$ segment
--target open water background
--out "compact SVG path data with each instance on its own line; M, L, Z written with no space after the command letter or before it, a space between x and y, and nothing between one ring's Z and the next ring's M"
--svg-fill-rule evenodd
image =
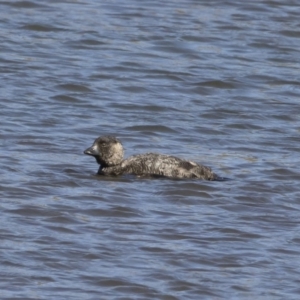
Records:
M0 299L165 299L300 299L300 186L299 157L300 125L300 17L300 1L205 1L181 0L164 2L151 0L23 1L0 1L0 76L1 80L0 111L1 168L0 173ZM93 158L83 155L83 150L89 146L98 135L114 134L124 143L126 155L154 151L194 160L209 166L218 174L233 179L225 182L210 182L194 180L140 179L132 177L106 178L95 175L98 167Z

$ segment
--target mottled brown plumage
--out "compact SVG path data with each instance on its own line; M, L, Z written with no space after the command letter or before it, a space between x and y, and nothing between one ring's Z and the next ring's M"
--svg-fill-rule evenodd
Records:
M187 161L176 157L167 155L152 153L141 154L132 156L126 159L123 159L124 153L122 144L118 139L112 136L105 136L97 138L94 142L93 145L84 151L85 154L94 156L97 162L100 166L97 174L106 175L114 175L131 174L141 176L163 176L173 178L196 178L208 180L216 180L219 178L209 167L203 166L191 161Z

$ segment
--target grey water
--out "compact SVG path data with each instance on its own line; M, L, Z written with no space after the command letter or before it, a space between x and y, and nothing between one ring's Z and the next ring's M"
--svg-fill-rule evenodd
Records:
M167 1L100 1L92 0L18 1L0 1L0 138L1 142L0 197L0 299L6 299L237 299L300 299L300 186L299 182L300 100L300 7L298 1L215 1L187 0ZM84 155L83 151L100 135L115 135L123 142L126 156L146 152L158 152L196 161L210 167L220 176L232 179L222 182L124 177L102 177L96 175L98 167L94 159Z

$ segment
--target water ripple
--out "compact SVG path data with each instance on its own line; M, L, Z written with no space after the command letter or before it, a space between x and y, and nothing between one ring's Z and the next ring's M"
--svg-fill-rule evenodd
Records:
M4 1L0 2L1 42L0 72L2 76L0 171L1 219L0 233L2 250L1 257L1 299L55 299L60 298L85 299L222 299L267 298L274 299L298 299L300 266L296 259L299 249L299 172L297 167L299 158L299 40L297 4L293 1L277 2L263 1L257 2L181 1L169 2L129 0L125 3L65 1L42 2L32 1ZM83 155L83 151L98 135L115 134L124 144L126 156L144 152L159 152L197 161L211 167L218 174L231 180L216 182L125 177L102 177L96 175L98 166L93 158Z

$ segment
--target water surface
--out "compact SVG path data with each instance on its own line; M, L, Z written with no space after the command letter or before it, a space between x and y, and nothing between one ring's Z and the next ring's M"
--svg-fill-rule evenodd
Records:
M299 219L300 199L299 178L299 87L300 9L295 1L263 1L247 3L236 1L173 1L164 4L160 1L0 1L1 38L0 73L1 77L0 126L1 149L0 255L1 299L269 299L299 299L300 253ZM174 155L208 165L218 174L233 179L225 182L210 182L193 180L139 179L133 177L107 178L96 176L98 166L93 159L82 154L98 135L116 135L124 144L126 155L152 151Z

